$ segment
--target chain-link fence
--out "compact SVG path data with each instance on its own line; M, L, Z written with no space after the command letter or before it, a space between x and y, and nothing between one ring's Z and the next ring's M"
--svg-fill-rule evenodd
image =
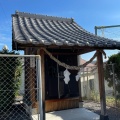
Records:
M119 75L119 71L116 66L118 66L116 64L112 63L110 64L108 64L104 66L105 75L105 79L107 82L107 86L106 84L105 88L108 87L110 88L108 92L106 89L106 101L108 105L116 107L120 107L120 81L119 77L120 79Z
M95 63L88 64L81 72L81 84L82 96L84 101L84 105L83 106L88 109L100 115L101 115L101 106L100 102L99 87L98 73L98 69L95 61ZM109 65L104 63L104 77L105 75L104 81L105 85L106 101L107 106L106 107L106 114L108 115L109 119L110 120L120 120L120 102L119 93L118 91L120 87L119 86L119 80L116 74L119 73L118 68L117 70L115 64L109 64Z
M32 56L24 56L6 55L0 55L0 120L39 120L39 90L40 92L39 83L39 75L40 71L39 67L40 67L38 60L39 60L38 57Z
M93 64L92 66L88 66L83 69L83 71L81 71L81 87L82 95L83 99L93 99L96 100L94 99L98 100L99 89L98 85L99 85L98 77L97 66Z
M104 66L104 77L105 75L104 82L105 86L106 100L107 105L115 107L120 107L120 79L119 81L118 77L116 73L117 71L115 65L116 64L109 64L108 66L108 64ZM100 100L99 95L99 86L98 73L97 66L95 65L91 65L93 66L89 66L85 67L81 73L81 83L82 95L83 99L92 100L96 101L97 102L101 101Z
M114 25L110 26L100 26L96 27L97 31L97 35L107 38L117 40L119 41L120 39L120 25Z

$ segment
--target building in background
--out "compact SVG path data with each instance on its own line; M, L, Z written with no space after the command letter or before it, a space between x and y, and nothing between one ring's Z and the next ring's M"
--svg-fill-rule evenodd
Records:
M81 72L81 89L83 99L84 97L89 99L91 98L91 94L95 93L93 94L98 95L99 93L99 85L98 76L98 72L96 64L96 61L92 61L94 62L88 64ZM107 96L109 96L113 94L113 88L108 86L108 83L105 79L104 83L105 81L105 91ZM81 65L87 62L87 61L81 58L80 61L80 63Z

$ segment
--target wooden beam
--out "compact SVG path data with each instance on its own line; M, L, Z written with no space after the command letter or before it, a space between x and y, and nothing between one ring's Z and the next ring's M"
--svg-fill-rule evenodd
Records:
M78 108L79 106L79 98L77 97L73 97L75 98L69 98L61 99L57 99L47 100L45 101L46 105L46 106L45 109L46 107L46 112L50 112L55 111L69 109Z
M99 86L100 97L101 111L100 120L108 120L108 117L106 113L106 100L105 91L104 78L104 74L103 63L103 59L102 54L98 49L97 51L97 60L98 72Z
M35 101L36 103L35 95L36 97L35 92L35 68L31 68L30 65L30 58L25 58L26 60L25 66L26 64L26 71L25 69L26 73L25 75L26 77L26 86L29 91L30 96L30 100L32 104L32 108L35 108ZM26 48L25 54L28 55L32 54L31 53L30 48Z

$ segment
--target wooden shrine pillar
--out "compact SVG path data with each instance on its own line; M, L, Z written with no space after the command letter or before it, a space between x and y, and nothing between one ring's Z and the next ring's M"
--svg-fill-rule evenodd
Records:
M29 101L26 101L27 103L30 102L32 108L35 108L35 101L36 103L35 95L36 97L35 90L35 68L30 66L30 57L26 57L28 58L25 58L25 89L27 90L26 93L26 99ZM30 48L26 48L25 53L25 55L30 55L31 53L30 52Z
M44 52L45 54L44 50L41 49L40 51L38 48L37 54L41 56L41 71L42 85L42 108L43 112L42 110L43 114L42 116L43 120L47 119L45 117L45 70L44 57L45 57Z
M97 52L97 60L98 72L99 86L100 97L101 111L100 120L109 120L109 119L106 113L106 100L105 89L104 80L104 76L103 61L102 54L98 49Z

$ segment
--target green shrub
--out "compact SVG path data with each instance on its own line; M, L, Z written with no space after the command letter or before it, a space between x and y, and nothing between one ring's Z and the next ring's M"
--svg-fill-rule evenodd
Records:
M93 100L97 102L101 101L100 100L99 93L97 91L93 90L90 92L90 96L91 100Z
M17 57L0 57L0 109L1 111L5 111L14 103L15 97L15 96L18 92L19 87L20 83L21 70L20 67L21 69L21 64L20 59L19 61ZM1 51L0 54L15 54L15 52Z

